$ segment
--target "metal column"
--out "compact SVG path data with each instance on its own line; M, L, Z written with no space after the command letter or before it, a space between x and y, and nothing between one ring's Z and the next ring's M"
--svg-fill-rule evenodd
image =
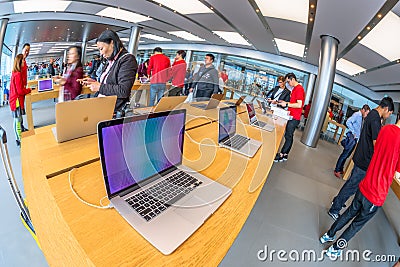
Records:
M309 77L306 92L305 101L304 105L308 104L311 99L311 98L313 94L314 87L316 78L316 75L314 74L310 74Z
M6 32L7 26L9 19L7 18L5 18L1 20L0 31L0 77L2 72L1 67L1 61L3 46L4 41Z
M312 147L316 147L318 142L321 130L326 116L328 104L329 104L331 96L336 68L337 55L339 40L334 37L327 35L321 35L321 50L319 64L318 75L312 101L312 103L306 126L301 139L301 142L306 145Z
M138 26L132 26L131 29L129 43L128 48L128 52L130 53L136 57L139 43L140 35L143 28Z
M84 39L82 42L82 53L81 62L84 66L85 63L86 53L87 42L87 39Z
M18 50L19 48L18 43L13 47L12 54L12 59L14 60L16 56L17 54L18 56Z

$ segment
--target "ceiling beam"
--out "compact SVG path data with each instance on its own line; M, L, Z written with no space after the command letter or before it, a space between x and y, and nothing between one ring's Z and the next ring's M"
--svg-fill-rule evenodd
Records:
M305 44L303 55L303 61L305 61L307 57L309 49L311 43L312 35L313 30L316 16L317 4L318 0L309 0L309 4L308 21L306 33Z

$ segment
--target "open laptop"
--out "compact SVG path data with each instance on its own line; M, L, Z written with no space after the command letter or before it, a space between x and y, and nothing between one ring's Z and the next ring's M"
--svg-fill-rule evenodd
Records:
M113 116L117 96L109 96L105 97L101 97L84 99L57 103L55 107L56 111L56 127L52 128L53 133L57 142L63 142L89 135L95 134L97 130L97 124L101 121L106 120L110 120Z
M182 165L182 160L185 126L186 110L175 110L166 112L153 113L112 120L99 123L98 132L100 156L106 190L109 199L119 213L134 229L163 254L167 255L171 253L178 247L204 223L230 195L232 190L206 177L187 167Z
M247 103L246 105L248 113L250 124L251 125L255 127L261 128L261 129L269 131L273 131L275 127L274 126L258 120L256 116L256 112L253 104L251 103Z
M206 110L213 109L217 107L218 107L219 104L223 97L223 94L212 94L212 95L208 103L206 104L199 103L191 104L191 106L201 109Z
M41 92L53 90L53 81L50 77L50 79L46 79L38 80L38 92Z
M150 80L146 77L140 77L139 79L140 83L145 84L150 83Z
M224 107L219 109L219 125L218 142L221 147L224 147L232 150L249 157L253 157L261 146L262 142L240 135L236 134L236 106L231 106L229 107Z
M229 105L234 105L238 106L243 102L246 97L247 96L241 96L236 102L226 101L228 102L223 102L224 104Z
M134 114L139 114L139 115L143 114L147 114L153 112L159 112L172 110L177 108L177 106L184 102L186 100L187 96L172 96L170 97L162 97L155 107L149 107L137 109L133 110Z

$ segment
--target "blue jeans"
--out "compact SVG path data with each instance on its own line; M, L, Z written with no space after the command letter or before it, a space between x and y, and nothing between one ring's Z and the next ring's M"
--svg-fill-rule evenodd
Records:
M341 230L346 224L352 220L351 223L337 240L342 239L346 240L347 243L376 213L379 207L373 204L358 190L350 206L333 224L327 233L329 237L333 237L337 231ZM339 244L335 243L333 248L338 249L338 245Z
M159 100L163 97L164 92L166 88L166 84L164 83L160 83L162 84L151 84L150 87L150 101L149 106L154 106L157 102L158 104ZM157 101L156 103L155 99L157 95Z
M343 151L339 157L335 168L335 172L343 172L344 165L348 157L350 156L354 149L356 145L356 143L351 147L343 150Z
M334 214L339 214L340 211L349 197L356 193L358 189L359 184L364 177L365 177L366 171L363 170L355 165L354 166L351 175L344 185L343 185L338 194L333 200L332 206L331 207L329 211L330 212Z

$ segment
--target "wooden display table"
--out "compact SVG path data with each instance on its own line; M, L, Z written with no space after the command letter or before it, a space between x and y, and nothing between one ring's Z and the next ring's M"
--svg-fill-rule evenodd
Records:
M336 129L335 130L334 137L333 137L336 141L336 138L339 128L343 129L342 130L340 134L339 138L337 142L337 144L340 144L341 140L342 141L346 128L346 126L337 122L333 120L329 119L328 123L332 124L334 125Z
M233 192L223 205L186 241L172 255L164 256L139 235L114 209L102 210L90 207L80 202L72 193L69 187L68 172L72 167L79 167L74 174L73 183L78 194L86 201L97 204L100 199L106 195L100 166L96 135L86 137L59 144L55 140L51 131L51 126L37 129L36 134L23 137L21 146L22 168L25 190L34 226L42 249L50 266L137 266L141 265L162 266L215 266L219 264L238 235L255 203L272 165L275 155L283 136L286 121L259 115L259 119L275 124L276 129L272 132L263 131L245 124L245 117L243 121L239 118L247 114L242 113L238 118L237 131L263 142L262 146L253 159L249 159L231 151L217 146L218 122L211 122L186 131L184 146L184 164L189 166L207 176L231 187Z

